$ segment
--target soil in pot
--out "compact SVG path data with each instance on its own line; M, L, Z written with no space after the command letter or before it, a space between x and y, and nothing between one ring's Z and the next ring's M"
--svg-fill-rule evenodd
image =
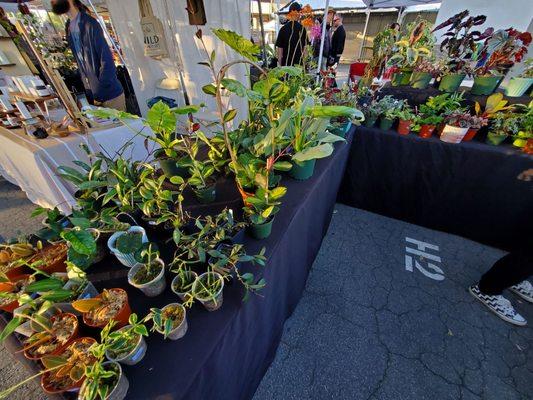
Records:
M122 289L116 288L114 289L105 290L99 295L92 299L78 300L72 303L74 308L83 313L83 319L85 324L91 327L103 327L111 320L117 321L117 327L122 327L127 324L131 311L128 301L127 293Z
M430 138L432 135L435 129L435 125L422 125L419 132L419 136L423 138Z
M268 238L271 235L273 222L274 222L274 218L273 217L270 219L262 224L253 224L251 223L247 228L248 233L254 238L259 240Z
M395 120L382 117L381 116L379 125L380 129L385 130L390 130L392 127L394 123L394 121Z
M164 323L169 320L172 322L172 327L170 332L167 337L172 340L177 340L181 338L186 334L187 330L186 311L184 307L180 304L174 303L176 304L170 304L166 306L162 309L162 315Z
M48 372L44 374L41 379L41 386L46 393L53 394L61 393L79 388L82 384L85 377L81 374L81 379L73 379L73 375L80 375L80 372L84 370L86 366L90 366L96 362L96 359L89 350L96 340L90 337L78 338L70 344L65 350L60 353L60 356L68 360L65 366L53 371ZM73 372L75 367L78 372Z
M224 282L222 277L219 273L208 272L199 276L193 285L193 294L196 299L201 302L208 311L214 311L220 308L223 302L223 294Z
M13 282L8 282L0 283L0 293L4 293L8 294L4 297L0 297L0 310L7 311L5 312L13 313L14 310L19 307L19 303L16 297L18 294L24 292L25 287L36 280L33 275L21 275Z
M289 173L291 177L297 180L306 180L312 177L316 163L316 159L308 160L303 162L293 161L292 163L293 165Z
M64 313L54 316L50 319L51 325L49 331L38 332L33 335L24 342L24 355L29 359L34 360L39 359L47 355L54 355L63 351L77 335L78 331L78 320L74 314Z
M410 129L412 124L412 121L410 120L404 120L400 119L398 123L397 132L402 135L407 135L410 133Z
M130 284L139 289L147 296L152 297L156 296L162 293L166 287L166 283L164 274L165 270L165 266L163 261L159 259L154 259L150 265L143 264L133 267L128 274L128 279Z
M56 272L66 272L66 263L68 248L67 244L63 242L60 242L43 247L43 249L38 251L29 261L29 263L34 263L38 262L41 264L37 268L49 274Z

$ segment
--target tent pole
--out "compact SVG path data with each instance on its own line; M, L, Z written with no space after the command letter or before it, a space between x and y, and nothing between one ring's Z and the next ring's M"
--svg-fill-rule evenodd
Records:
M367 30L369 22L370 16L370 9L368 6L365 12L366 12L366 17L365 24L363 32L361 46L360 48L358 60L361 61L364 49L364 46L366 38Z
M328 13L329 9L329 0L325 0L325 4L323 22L322 27L321 40L319 54L317 69L317 73L316 82L318 83L320 79L320 75L322 63L324 46L326 32L327 18Z
M280 28L279 17L279 12L281 7L280 2L280 0L276 0L276 17L275 22L276 38Z
M261 34L262 45L261 47L262 51L263 67L267 67L267 59L265 47L266 45L264 28L263 17L261 0L257 0L258 5L259 19Z

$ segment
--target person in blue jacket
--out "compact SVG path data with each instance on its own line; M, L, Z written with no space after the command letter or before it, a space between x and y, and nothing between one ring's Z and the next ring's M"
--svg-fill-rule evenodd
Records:
M125 111L126 109L124 91L117 77L116 69L111 51L106 41L102 28L95 18L89 15L86 6L79 0L51 0L52 10L57 16L67 14L69 18L66 25L67 40L77 62L86 92L88 98L93 101L95 105Z

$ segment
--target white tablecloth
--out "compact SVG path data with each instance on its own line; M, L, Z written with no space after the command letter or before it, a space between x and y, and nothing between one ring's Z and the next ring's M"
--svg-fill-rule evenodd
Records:
M38 205L49 208L58 207L63 213L69 213L76 202L73 196L75 189L73 185L59 177L57 173L57 168L62 165L77 168L71 161L76 160L89 161L87 155L79 146L84 143L94 152L103 152L108 155L114 156L128 141L132 141L132 145L124 152L124 156L136 160L145 160L155 145L149 140L148 151L145 147L145 137L134 132L143 129L141 120L129 122L131 129L125 126L114 127L90 132L86 135L72 134L65 138L50 137L45 139L37 139L29 137L20 130L9 130L0 127L0 173L5 179L21 188L26 194L30 201ZM147 127L142 130L144 135L152 133Z

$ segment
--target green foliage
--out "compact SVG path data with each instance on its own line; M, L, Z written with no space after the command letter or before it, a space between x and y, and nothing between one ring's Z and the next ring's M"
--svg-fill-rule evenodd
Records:
M260 54L260 47L254 44L249 40L244 38L233 31L221 29L212 29L213 33L222 41L236 52L245 58L252 61L258 61L257 55Z
M140 250L143 246L142 237L143 236L141 232L125 232L117 238L115 246L116 246L117 250L124 254L133 254Z

